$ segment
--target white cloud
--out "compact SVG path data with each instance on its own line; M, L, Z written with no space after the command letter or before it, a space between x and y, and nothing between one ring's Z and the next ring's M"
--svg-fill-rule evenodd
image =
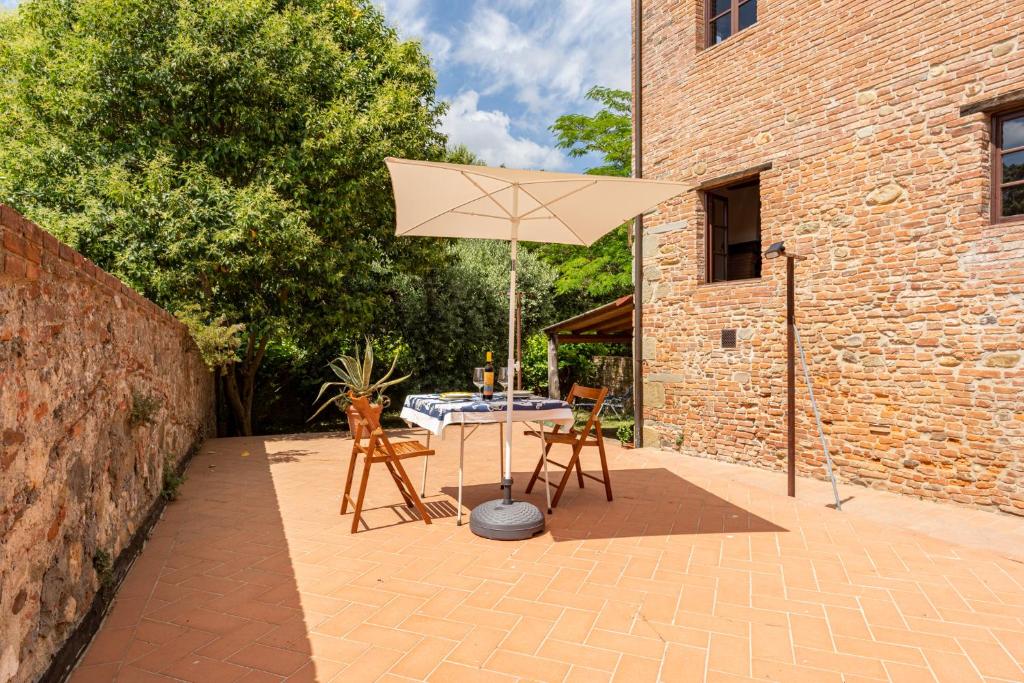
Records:
M388 21L397 28L402 39L418 39L437 65L444 64L448 59L452 46L451 40L442 34L430 29L426 12L423 6L423 0L377 0Z
M582 101L586 91L593 85L603 85L625 89L629 87L630 37L629 0L565 0L525 14L522 23L517 23L491 3L477 2L461 40L454 48L453 57L457 62L489 79L486 94L511 88L515 98L533 113L563 113ZM503 0L504 6L530 4L530 0Z
M567 158L554 147L545 146L527 138L514 136L511 131L511 121L508 115L501 111L479 109L479 93L469 90L460 94L453 100L442 124L442 130L453 144L464 144L490 165L505 165L509 167L554 170L564 169L567 165Z

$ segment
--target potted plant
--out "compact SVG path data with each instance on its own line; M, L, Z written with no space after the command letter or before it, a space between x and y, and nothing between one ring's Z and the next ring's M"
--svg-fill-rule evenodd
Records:
M378 418L390 401L384 394L385 390L408 379L412 375L408 375L395 379L391 379L397 364L398 354L396 353L390 368L382 378L372 382L374 355L371 342L367 340L364 354L360 354L358 344L354 356L342 355L327 364L337 377L339 381L330 381L323 384L314 403L318 402L330 388L336 389L337 393L324 401L309 419L312 420L329 406L334 405L347 414L350 428L360 419L349 402L351 397L366 397L371 399L371 408Z

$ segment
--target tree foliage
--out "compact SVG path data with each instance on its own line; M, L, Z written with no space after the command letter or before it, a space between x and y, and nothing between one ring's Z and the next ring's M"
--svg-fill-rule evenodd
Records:
M631 173L632 144L631 139L631 96L629 92L595 85L586 93L588 99L602 106L594 115L568 114L560 116L550 128L557 138L556 146L567 151L570 157L581 158L591 154L601 155L603 161L602 165L589 169L588 174L628 177Z
M505 365L507 353L508 301L510 247L508 243L484 240L458 240L445 245L448 258L439 260L434 268L422 274L409 274L399 280L395 295L397 316L392 329L399 331L408 351L402 358L415 371L408 390L427 390L464 389L470 385L472 367L482 365L486 351L494 351L495 365ZM553 298L556 273L552 267L531 253L521 251L517 271L517 287L522 296L523 328L526 333L552 321L555 314Z
M566 245L544 245L537 248L542 257L558 269L557 292L562 302L577 313L631 291L631 256L628 224L617 228L588 248ZM556 135L558 147L566 150L570 157L581 158L597 154L603 162L585 172L596 175L629 176L631 172L631 101L629 92L596 86L587 92L587 98L601 106L594 115L568 114L559 117L549 129Z
M0 197L163 306L202 320L245 326L240 356L224 364L225 385L239 429L248 434L257 371L270 344L326 346L361 337L381 309L390 309L388 281L397 273L414 273L442 247L429 240L395 240L393 233L393 208L384 157L441 158L445 142L437 127L444 107L435 100L435 76L418 44L399 41L370 0L30 0L0 20Z

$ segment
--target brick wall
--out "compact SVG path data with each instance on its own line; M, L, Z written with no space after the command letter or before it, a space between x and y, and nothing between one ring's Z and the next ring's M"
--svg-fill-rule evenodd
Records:
M7 207L0 205L0 539L0 681L34 681L88 610L100 584L93 562L97 554L117 558L160 494L165 457L176 463L210 432L212 425L212 379L187 331L173 317ZM157 401L151 424L131 424L132 395Z
M784 239L788 250L809 256L797 266L798 317L829 439L844 481L1024 515L1024 258L1024 221L993 226L989 215L990 167L988 115L961 115L961 106L1024 88L1024 0L980 4L971 0L760 0L758 24L710 49L702 49L702 1L644 0L644 175L698 185L716 178L771 163L761 174L762 246ZM699 193L692 190L646 219L642 247L645 267L644 300L645 445L679 446L696 455L782 469L785 453L784 260L766 261L759 281L704 284L705 216ZM800 472L822 477L824 472L805 387L799 393ZM737 349L720 349L720 329L738 329Z

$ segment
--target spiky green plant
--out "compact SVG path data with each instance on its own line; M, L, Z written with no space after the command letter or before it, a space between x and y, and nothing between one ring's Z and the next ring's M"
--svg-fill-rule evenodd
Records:
M395 379L390 379L394 372L398 361L398 353L396 353L389 370L383 377L374 382L372 378L374 356L371 342L367 340L365 350L361 355L357 344L355 355L350 356L342 355L328 364L340 381L324 382L313 404L318 402L329 389L336 388L338 393L324 401L309 419L313 420L330 405L335 405L343 411L348 406L350 394L359 397L371 397L375 403L387 404L387 399L384 395L385 390L408 379L412 375L408 375Z

